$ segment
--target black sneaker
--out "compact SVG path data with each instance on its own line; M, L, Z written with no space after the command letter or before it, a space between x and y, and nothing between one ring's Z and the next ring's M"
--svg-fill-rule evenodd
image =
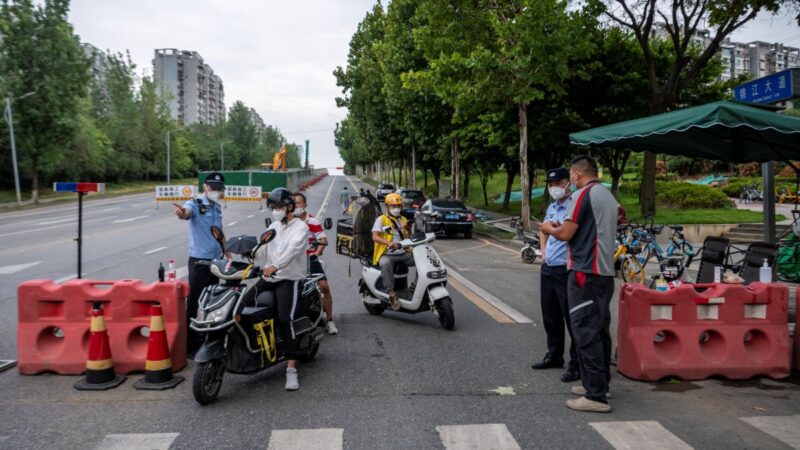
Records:
M534 363L531 367L536 370L546 369L553 368L563 368L564 364L564 359L553 359L548 356L546 356L543 360L537 363Z

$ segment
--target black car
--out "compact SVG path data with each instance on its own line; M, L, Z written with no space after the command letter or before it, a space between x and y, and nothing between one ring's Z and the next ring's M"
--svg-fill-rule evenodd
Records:
M458 233L463 233L466 238L472 238L474 216L469 210L463 202L457 200L441 199L433 199L425 202L420 211L418 227L426 232L443 233L450 237Z
M404 201L401 209L401 214L410 220L414 220L414 215L416 211L420 209L422 205L427 201L423 192L419 190L406 189L402 189L398 192Z

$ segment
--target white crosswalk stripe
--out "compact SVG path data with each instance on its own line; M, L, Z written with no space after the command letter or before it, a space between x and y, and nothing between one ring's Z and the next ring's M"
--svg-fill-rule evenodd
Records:
M106 435L96 448L98 450L167 450L180 433L159 433L143 434L133 433L131 434L114 434Z
M274 430L271 432L268 449L271 450L303 450L307 449L324 450L343 450L343 429L296 429L294 430Z
M742 417L741 420L755 427L795 449L800 449L800 415L795 415L791 416L770 416Z
M436 428L446 450L465 450L470 449L493 450L520 450L521 448L509 431L505 424L475 424L471 425L457 425L437 426Z
M597 432L617 450L692 450L691 446L673 434L656 421L620 421L618 422L599 422L589 423Z

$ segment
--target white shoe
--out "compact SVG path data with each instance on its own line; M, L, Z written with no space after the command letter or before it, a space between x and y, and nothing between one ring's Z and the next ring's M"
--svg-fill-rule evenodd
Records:
M298 372L296 368L287 368L286 373L286 379L285 390L290 391L294 391L299 389Z
M328 321L327 323L326 330L327 328L327 333L331 335L335 335L338 334L338 330L333 321Z
M577 385L579 386L574 386L571 388L571 392L575 395L581 396L585 396L587 392L585 388L583 386ZM608 392L606 394L606 398L609 399L611 398L611 394L612 393Z

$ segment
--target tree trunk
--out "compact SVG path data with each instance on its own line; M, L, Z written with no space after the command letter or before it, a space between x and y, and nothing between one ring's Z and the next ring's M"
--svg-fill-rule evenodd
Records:
M428 173L427 168L423 167L424 184L424 188L427 188L428 186Z
M440 187L439 189L440 171L442 169L438 169L434 170L432 168L431 172L433 176L435 185L436 185L436 191L434 197L440 197L440 191L439 193Z
M507 180L504 199L502 209L504 211L508 211L510 204L510 199L511 191L516 174L516 167L512 164L508 163L506 166Z
M32 193L31 197L34 204L38 204L39 200L38 189L39 180L39 176L38 171L34 170L33 172L32 183Z
M479 172L479 173L482 189L484 201L484 206L488 206L489 204L488 200L487 187L488 182L489 178L489 174L482 171Z
M530 186L528 174L528 160L527 149L528 145L527 126L527 105L523 102L519 102L519 124L520 146L520 151L519 155L520 163L521 191L522 195L521 204L521 216L524 231L530 231Z
M622 175L622 172L612 167L609 167L609 171L612 179L610 192L616 197L618 192L619 182Z
M643 215L655 213L655 191L656 169L656 154L649 152L644 152L644 162L640 187L640 210Z
M452 140L453 164L453 170L451 174L452 181L451 182L451 188L453 192L453 199L462 199L461 184L461 171L460 150L458 138L454 137Z
M463 181L463 198L466 199L469 197L469 189L470 173L470 169L469 165L465 165L463 171L462 169Z

